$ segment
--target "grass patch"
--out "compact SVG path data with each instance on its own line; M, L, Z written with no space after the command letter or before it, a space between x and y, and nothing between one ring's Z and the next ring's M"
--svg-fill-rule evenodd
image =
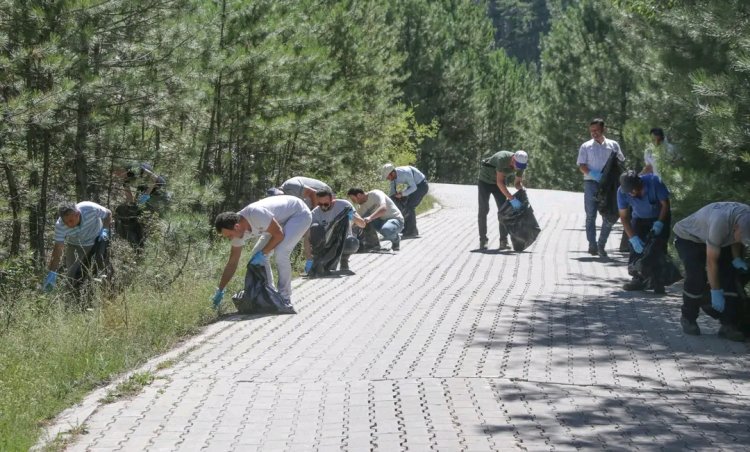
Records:
M434 207L434 204L439 204L437 199L432 195L428 193L423 198L421 202L415 210L417 215L426 212L430 210Z
M139 393L143 387L151 384L155 378L154 374L150 372L142 372L133 374L126 380L117 385L114 389L109 391L105 397L99 400L102 403L109 404L125 397L129 397Z

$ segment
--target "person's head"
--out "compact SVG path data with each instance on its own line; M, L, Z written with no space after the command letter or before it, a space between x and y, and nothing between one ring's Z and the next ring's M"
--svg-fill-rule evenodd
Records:
M367 196L363 189L359 188L350 188L347 193L347 195L353 203L361 204L365 202L367 198Z
M240 222L241 218L240 215L234 212L223 212L216 216L214 224L216 231L220 233L223 237L231 239L243 237L245 231L241 227Z
M663 129L659 128L652 128L650 131L650 135L653 142L653 143L658 145L664 141L664 133Z
M528 155L524 150L519 150L514 153L512 160L512 165L514 169L519 170L523 170L527 167L528 159Z
M77 208L75 204L71 203L63 203L58 206L58 216L67 227L72 228L77 226L80 222L80 212Z
M332 191L328 189L320 189L316 193L317 206L321 208L321 210L326 211L330 210L334 202L333 195Z
M750 214L747 214L740 216L734 229L734 236L735 242L743 244L745 248L750 249Z
M637 172L633 170L629 170L620 175L620 187L624 194L628 194L635 197L641 197L643 189L643 184L641 179Z
M283 195L284 193L282 189L280 188L275 187L271 187L266 190L266 195L269 196L274 196Z
M396 176L395 169L394 165L390 163L386 163L381 169L382 178L390 181L393 180Z
M590 134L593 139L599 143L600 143L604 140L605 123L603 119L599 118L594 118L590 123L589 128Z

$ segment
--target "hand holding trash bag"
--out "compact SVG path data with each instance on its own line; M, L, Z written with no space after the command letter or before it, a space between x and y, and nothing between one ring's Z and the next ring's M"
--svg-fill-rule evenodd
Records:
M740 257L735 257L732 262L732 266L736 269L742 272L747 272L749 271L747 262L745 262L745 260Z
M590 170L588 174L589 174L589 176L593 178L595 181L600 182L601 180L602 175L601 171L594 170Z
M212 298L213 306L215 308L217 308L220 304L223 298L224 292L224 290L222 289L217 288Z
M43 283L42 287L44 291L49 292L53 290L55 286L56 283L57 273L53 271L49 271Z
M633 248L634 252L638 254L642 254L643 253L645 244L639 236L634 236L629 239L630 244Z
M511 198L509 201L514 210L520 210L522 207L522 202L515 198Z
M653 223L651 230L655 235L660 235L664 227L664 223L658 220Z
M710 291L711 295L711 305L715 310L719 312L723 312L725 308L725 304L724 291L721 289L713 289Z
M255 253L251 259L249 264L256 265L265 265L266 263L266 258L265 254L261 251Z

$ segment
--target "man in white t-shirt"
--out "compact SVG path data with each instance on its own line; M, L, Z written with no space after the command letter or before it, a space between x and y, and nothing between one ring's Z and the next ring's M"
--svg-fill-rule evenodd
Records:
M359 205L357 212L354 218L355 225L363 229L370 225L387 240L391 241L393 251L398 251L400 248L400 238L399 233L403 230L404 224L404 219L400 211L391 198L389 198L382 190L374 190L367 192L360 188L351 188L347 194L351 201Z
M352 234L351 222L355 213L354 208L349 201L342 199L336 199L330 190L324 189L316 192L317 207L312 210L312 222L309 235L312 244L313 256L313 265L309 276L317 276L327 274L335 269L338 262L341 272L349 272L349 256L358 250L359 242Z
M251 263L265 266L268 281L272 285L273 279L268 260L269 255L274 251L278 275L278 291L291 306L291 278L292 274L290 258L291 252L307 231L311 223L311 212L303 201L293 196L281 195L265 198L250 204L238 212L225 212L217 215L214 228L226 238L231 239L232 250L213 298L214 306L218 306L224 294L224 290L236 271L242 250L248 239L262 234L267 235L268 241L251 257Z

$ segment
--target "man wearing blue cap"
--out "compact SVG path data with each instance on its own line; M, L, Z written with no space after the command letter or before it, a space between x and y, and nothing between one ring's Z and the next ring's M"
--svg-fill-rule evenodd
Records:
M521 209L522 203L511 194L506 183L508 177L513 176L516 190L523 190L523 174L528 162L528 155L524 150L519 150L514 153L509 151L500 151L481 160L478 176L478 224L480 239L479 249L487 249L488 242L487 231L487 215L490 209L489 204L490 194L494 197L498 212L506 201L510 203L513 209ZM509 249L507 237L508 231L498 216L500 241L499 250Z

